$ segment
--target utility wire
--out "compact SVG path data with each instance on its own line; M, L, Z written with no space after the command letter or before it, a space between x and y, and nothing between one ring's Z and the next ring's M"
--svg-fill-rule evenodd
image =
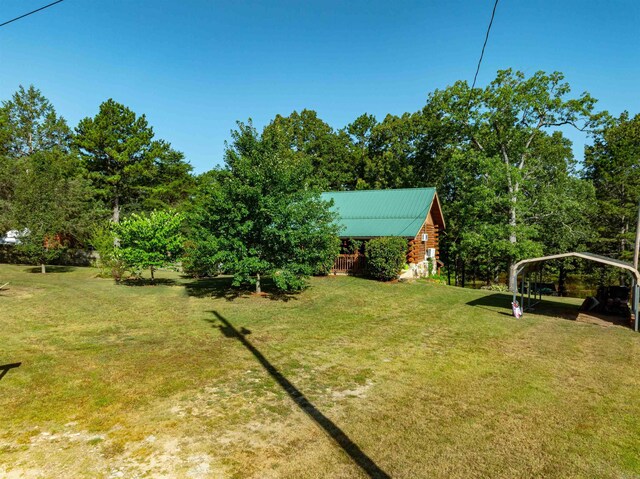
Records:
M58 0L49 4L34 10L19 16L0 24L0 28L1 27L5 26L11 23L26 17L38 12L55 5L65 0Z
M499 0L495 0L495 1L490 21L486 34L484 42L479 60L477 66L472 86L472 91L475 86L477 78L483 58L485 50L488 40L490 32Z

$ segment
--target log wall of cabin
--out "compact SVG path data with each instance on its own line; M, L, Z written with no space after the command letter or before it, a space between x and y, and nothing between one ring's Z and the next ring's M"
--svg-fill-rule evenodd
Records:
M434 224L431 214L430 212L427 218L420 230L413 240L409 240L409 251L407 259L408 263L418 263L424 261L427 249L430 248L435 248L436 252L436 259L439 259L438 234L439 236L438 226ZM422 236L425 232L428 236L428 239L426 243L422 241Z

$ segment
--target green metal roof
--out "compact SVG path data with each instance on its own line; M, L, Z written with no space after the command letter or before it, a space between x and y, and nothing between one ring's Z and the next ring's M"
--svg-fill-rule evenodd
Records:
M339 223L342 227L340 236L344 237L363 238L383 236L391 236L412 237L416 235L427 217L430 208L436 194L435 188L411 188L407 189L342 191L322 193L322 200L333 200L332 210L337 212L339 216Z

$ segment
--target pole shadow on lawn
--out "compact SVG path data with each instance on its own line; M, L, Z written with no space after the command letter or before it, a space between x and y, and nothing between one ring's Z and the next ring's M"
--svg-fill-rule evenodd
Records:
M254 346L245 336L251 334L251 331L243 327L239 331L224 317L216 311L211 311L216 318L221 324L217 324L216 320L206 320L217 326L226 337L238 340L246 349L252 353L262 366L287 394L299 408L324 430L327 434L370 478L387 479L391 477L384 471L353 442L340 428L321 412Z
M19 363L13 363L2 365L0 365L0 380L7 374L10 369L18 368L21 364L21 362L17 362Z

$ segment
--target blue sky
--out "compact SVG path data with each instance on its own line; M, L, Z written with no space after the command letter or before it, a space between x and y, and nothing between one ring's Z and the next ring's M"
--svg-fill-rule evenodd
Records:
M0 98L6 99L21 85L33 84L45 94L73 127L83 116L94 116L100 103L110 97L147 116L157 135L183 151L198 173L221 163L225 143L236 121L251 118L259 128L279 113L287 115L294 110L313 109L332 126L341 128L366 111L381 119L388 113L396 114L421 109L429 92L461 79L472 80L494 1L423 0L418 2L346 1L186 1L66 0L60 4L0 29ZM512 67L530 74L538 70L563 71L576 94L586 90L599 99L598 107L617 114L624 110L640 113L640 1L501 0L477 84L486 85L500 68ZM0 23L42 5L51 0L3 0L0 4ZM585 137L579 133L569 131L577 156L581 158Z

